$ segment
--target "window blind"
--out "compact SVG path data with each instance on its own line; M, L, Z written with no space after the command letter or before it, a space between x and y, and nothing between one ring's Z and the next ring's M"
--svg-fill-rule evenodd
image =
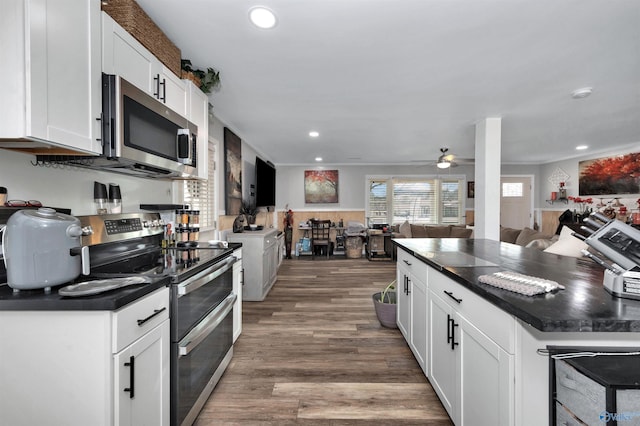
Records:
M369 223L376 224L388 223L388 212L387 207L388 203L387 184L387 179L378 180L374 179L369 181L369 210L367 216L369 219Z
M208 156L208 163L207 174L208 178L205 180L185 180L183 185L183 203L189 205L191 209L200 211L200 227L214 228L215 224L214 211L215 166L215 146L209 143Z
M466 181L462 178L416 177L392 177L373 177L368 179L367 209L366 214L369 224L382 223L397 224L406 221L417 224L453 224L462 223L463 207L462 193L461 189Z

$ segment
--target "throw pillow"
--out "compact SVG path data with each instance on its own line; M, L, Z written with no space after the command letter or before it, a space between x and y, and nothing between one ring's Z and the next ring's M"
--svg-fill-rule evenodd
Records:
M470 238L473 232L473 229L468 229L463 227L453 226L452 225L451 230L450 237L455 238Z
M524 247L529 248L533 248L542 251L547 248L554 244L558 239L558 236L554 235L555 236L551 239L537 239L533 240Z
M522 230L504 227L501 227L500 230L500 241L503 242L511 243L515 243L518 236Z
M411 230L411 234L412 238L427 238L428 236L424 225L417 225L411 224L410 226Z
M551 246L544 250L544 252L573 257L583 257L581 250L586 249L589 247L586 243L575 236L571 235L573 231L569 228L563 225L558 241L551 245Z
M523 246L523 247L533 240L538 239L548 239L552 237L552 235L546 234L539 232L527 227L525 227L519 234L515 242L515 244Z
M449 226L426 226L425 228L427 236L430 238L446 238L450 237L450 235L451 231Z
M411 227L407 219L404 223L400 224L398 229L399 233L403 235L406 238L412 238Z

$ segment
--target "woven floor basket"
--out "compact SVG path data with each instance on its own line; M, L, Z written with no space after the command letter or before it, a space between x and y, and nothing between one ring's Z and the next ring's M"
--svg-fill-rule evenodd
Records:
M177 76L181 76L181 52L143 10L134 0L109 0L107 3L102 5L102 9L146 48L151 52L168 68Z

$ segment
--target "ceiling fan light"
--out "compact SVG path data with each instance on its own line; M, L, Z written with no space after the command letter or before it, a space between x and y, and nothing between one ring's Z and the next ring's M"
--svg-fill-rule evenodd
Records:
M445 169L450 167L451 165L451 163L450 162L445 160L446 159L439 159L437 163L437 167L441 169Z

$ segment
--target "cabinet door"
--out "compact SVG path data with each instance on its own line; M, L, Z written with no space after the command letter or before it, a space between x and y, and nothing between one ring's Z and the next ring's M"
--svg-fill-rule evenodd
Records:
M410 343L411 331L411 311L410 288L411 283L409 273L402 267L398 266L396 289L397 300L397 304L396 308L397 312L397 324L406 341Z
M233 269L233 291L237 297L233 310L233 339L234 343L240 335L242 331L242 317L243 271L242 260L235 262ZM242 249L234 251L234 255L242 259Z
M208 96L204 93L190 81L183 80L186 85L187 96L188 100L187 105L188 109L187 114L187 119L198 126L198 139L197 143L198 147L197 168L199 178L204 179L208 179L208 155L209 149L208 120L209 116L208 109Z
M103 46L102 53L103 56L102 65L104 73L119 75L132 84L148 93L153 94L155 88L153 79L154 73L157 70L156 59L148 50L123 28L113 20L110 16L103 12L102 15Z
M105 73L118 75L155 98L164 103L174 111L184 116L187 114L185 83L162 63L148 50L130 34L103 11L102 16L102 69Z
M427 291L426 284L418 279L414 275L411 278L411 292L410 297L411 305L410 346L420 366L427 375L428 369L426 364L427 354L427 332L428 318Z
M157 63L160 67L157 74L161 86L157 96L156 97L174 111L183 116L187 117L187 106L186 83L177 76L174 73L161 63Z
M455 319L457 324L455 338L460 343L457 352L460 373L458 382L459 408L459 425L470 425L505 426L514 425L514 355L510 355L492 340L461 316L457 315Z
M444 407L455 424L458 424L455 413L456 401L456 385L457 367L456 354L457 340L452 340L453 318L453 309L437 295L429 290L429 353L428 357L429 367L429 380L440 399ZM455 336L459 334L457 330L453 330Z
M2 29L2 46L0 50L0 91L3 97L0 107L0 138L34 138L52 142L56 145L93 153L101 153L100 131L101 93L100 38L100 3L93 1L61 0L54 1L40 0L3 0L0 22Z
M114 355L114 393L115 409L114 418L118 425L169 425L169 320L160 325L120 352Z

